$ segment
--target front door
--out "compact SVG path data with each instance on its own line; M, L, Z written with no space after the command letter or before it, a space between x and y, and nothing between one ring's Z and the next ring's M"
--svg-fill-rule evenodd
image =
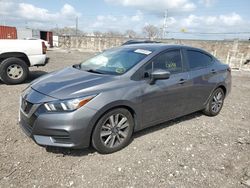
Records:
M183 66L182 58L180 50L172 50L163 53L159 55L150 62L145 66L145 78L142 82L142 114L143 126L145 127L171 119L180 116L184 113L185 106L188 101L187 97L188 95L190 81L189 80L189 73L184 71ZM164 69L170 72L171 74L169 79L162 80L158 80L152 85L149 84L149 80L148 76L154 69Z

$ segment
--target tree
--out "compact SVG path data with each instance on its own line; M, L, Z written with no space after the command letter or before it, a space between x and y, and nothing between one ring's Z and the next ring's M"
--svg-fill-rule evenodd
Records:
M152 40L157 37L158 33L159 35L159 30L156 26L152 25L146 25L143 29L143 33L151 40Z
M137 37L137 33L133 30L128 30L125 32L125 36L129 38L136 38Z
M118 31L107 31L109 32L105 32L103 35L103 36L108 37L123 37L123 34Z
M94 31L93 34L97 37L101 37L103 35L102 32L98 31Z

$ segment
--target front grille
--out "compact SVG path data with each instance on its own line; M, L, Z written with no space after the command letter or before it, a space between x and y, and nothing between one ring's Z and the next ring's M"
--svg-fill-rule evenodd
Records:
M27 114L29 113L33 105L33 104L24 99L22 99L21 106L22 110Z
M24 121L26 125L27 124L29 127L33 127L33 125L36 119L37 119L37 115L35 113L33 114L29 117L25 115L23 115L25 114L21 112L20 116L20 120Z
M28 117L27 122L30 127L33 127L34 123L37 118L37 116L38 115L34 114L29 118Z

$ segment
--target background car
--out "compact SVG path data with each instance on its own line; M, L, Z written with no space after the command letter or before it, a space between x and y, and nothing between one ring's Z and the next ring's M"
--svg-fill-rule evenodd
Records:
M37 38L24 38L24 40L38 40L44 42L44 43L47 48L47 50L50 46L49 42L45 40Z
M0 40L0 78L4 83L9 84L19 84L24 82L28 78L29 74L29 67L36 66L44 66L48 63L49 59L46 54L46 47L44 42L40 40L18 40L8 39Z
M99 153L111 153L119 150L128 144L133 133L142 129L194 112L202 110L206 115L213 116L217 115L222 108L225 96L231 91L231 71L228 65L223 64L210 54L200 49L185 46L158 44L140 44L124 46L108 50L81 63L44 76L33 82L24 92L21 97L20 124L24 131L40 145L80 148L87 147L91 144Z

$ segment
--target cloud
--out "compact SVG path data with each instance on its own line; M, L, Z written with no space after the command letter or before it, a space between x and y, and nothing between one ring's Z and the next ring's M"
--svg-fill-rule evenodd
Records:
M34 27L43 25L45 27L49 25L49 24L53 25L59 21L57 20L62 20L62 23L72 22L77 16L81 16L81 14L72 6L68 4L64 4L62 8L58 11L56 12L52 12L47 9L34 6L33 4L25 3L17 3L14 1L1 0L3 1L0 1L0 15L5 23L12 25L14 24L17 25L20 23L28 22L30 26Z
M199 2L200 4L204 4L206 7L210 7L211 6L215 3L216 0L200 0Z
M209 16L203 16L192 14L185 17L181 16L182 17L174 17L172 16L167 18L166 27L167 25L166 31L172 33L177 33L184 29L188 32L214 33L233 32L238 32L247 31L250 26L250 22L247 20L245 20L238 14L234 12L232 13L212 16L208 15ZM141 34L143 26L150 24L162 29L164 24L164 19L156 16L152 16L148 19L149 17L144 15L141 11L137 11L135 14L130 16L126 15L121 16L104 15L100 15L96 17L94 21L89 23L90 24L84 26L84 30L89 32L97 30L102 31L107 31L111 30L123 32L129 29L131 29ZM171 36L175 35L168 35Z
M167 20L167 25L171 26L172 25L176 24L177 20L173 17L169 17Z
M108 3L111 3L121 5L127 7L135 7L140 9L143 10L155 12L162 12L168 10L166 9L171 9L171 11L181 12L192 11L196 8L196 5L194 3L189 0L177 0L173 1L167 0L104 0Z
M240 15L236 14L237 13L233 13L229 15L221 15L219 16L219 20L223 22L225 24L229 26L232 26L237 25L242 23L243 21Z
M111 25L115 24L113 23L117 21L117 18L115 16L109 15L103 16L105 15L98 15L96 18L96 19L92 25L91 23L91 27L95 28L99 28L103 26L105 26L105 24L112 23Z
M143 18L143 14L139 9L136 14L137 15L135 15L131 17L131 21L137 22L142 20Z
M133 29L138 31L142 28L140 28L141 24L140 22L144 19L144 17L143 13L139 10L137 10L135 14L130 16L124 15L117 16L109 15L100 15L96 16L96 18L93 23L89 23L91 24L87 27L85 28L96 30L107 30L105 31L112 30L116 30L122 32L123 32L128 29ZM136 21L139 24L134 25Z
M2 16L10 14L9 10L10 11L14 11L15 10L14 5L14 3L10 1L8 1L2 0L4 1L0 1L0 15L2 15Z
M222 27L227 27L243 25L244 23L244 22L240 15L235 13L231 13L231 14L215 16L197 16L192 14L188 16L188 17L181 20L180 19L180 24L184 27L191 28L209 26L213 26L217 28Z
M167 36L170 38L183 38L204 39L216 39L220 40L226 38L246 38L247 34L245 35L241 34L237 34L237 33L249 31L250 25L250 21L245 19L245 21L239 14L235 13L229 13L229 14L201 16L199 15L191 14L185 17L175 17L175 21L172 25L171 22L166 26L168 26L166 30L168 32ZM163 21L160 22L159 25L163 23ZM182 33L183 30L187 33Z
M54 13L48 13L50 12L46 9L36 7L33 5L31 4L21 3L17 6L17 10L16 12L17 16L18 16L27 20L44 21L54 20L58 18L59 16L59 14L58 13L52 14Z
M168 18L166 32L167 30L167 37L172 38L182 38L205 39L216 39L220 40L225 38L229 39L234 38L246 38L250 36L246 34L238 34L240 33L249 31L250 25L250 21L242 17L238 14L234 12L228 14L200 16L201 15L191 14L185 17L180 17ZM149 23L160 27L165 22L162 18L161 21L157 23ZM183 33L184 30L187 33Z
M248 31L250 27L250 21L243 19L240 14L234 12L226 14L212 15L200 14L202 15L197 15L193 12L186 12L194 10L197 6L192 2L197 2L206 6L211 6L218 0L199 0L195 1L191 0L154 0L105 0L106 2L121 5L127 7L133 7L138 9L132 14L121 14L123 13L113 15L111 14L101 14L96 16L90 15L86 21L84 15L81 19L81 14L71 5L67 3L65 4L56 11L50 11L49 9L38 7L29 3L20 3L20 1L12 0L0 0L0 24L5 23L6 25L25 26L42 29L44 28L49 29L58 26L58 27L71 26L75 24L75 18L80 16L79 23L79 28L85 31L90 32L98 30L101 31L110 31L110 30L123 32L129 29L140 33L145 25L150 24L157 26L158 28L162 28L164 21L162 13L168 8L170 13L167 19L167 31L180 32L181 29L185 29L188 32L220 33L221 32L237 32ZM175 11L176 14L171 14Z
M74 7L68 4L64 4L64 5L61 10L61 15L63 15L65 17L76 18L78 15L78 17L82 15L76 11Z

